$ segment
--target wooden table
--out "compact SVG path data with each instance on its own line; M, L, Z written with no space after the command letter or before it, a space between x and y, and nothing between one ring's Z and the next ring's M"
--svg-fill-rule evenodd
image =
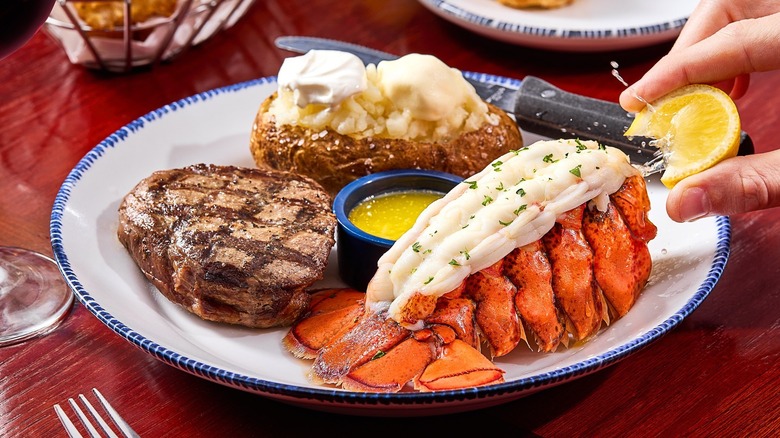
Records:
M777 383L780 378L780 263L780 209L734 216L731 256L720 281L702 305L679 326L651 346L599 372L500 406L448 416L400 419L351 417L304 409L206 381L158 361L115 334L78 303L60 328L46 336L0 350L0 436L65 436L51 406L95 386L109 397L141 436L223 436L368 435L414 431L418 436L456 434L465 426L530 435L553 436L698 435L731 436L777 435L780 428L780 400ZM670 45L599 54L556 53L508 45L470 33L435 16L415 1L339 1L259 0L242 22L170 63L126 75L105 74L70 64L58 46L41 31L24 47L0 63L0 244L28 248L52 255L48 228L52 203L65 176L88 151L113 131L151 110L181 98L217 87L276 74L283 58L291 55L274 47L273 41L278 35L310 35L353 41L394 53L428 52L461 69L519 78L533 74L569 91L615 101L623 86L610 75L610 61L617 60L627 81L636 80ZM751 134L760 153L774 146L779 138L780 72L755 75L749 93L738 102L746 131Z

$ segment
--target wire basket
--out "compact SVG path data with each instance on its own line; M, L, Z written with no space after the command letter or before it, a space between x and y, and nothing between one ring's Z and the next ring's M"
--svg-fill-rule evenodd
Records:
M231 27L247 12L255 0L57 0L45 26L46 31L62 46L71 62L91 68L117 72L127 72L136 67L152 65L173 59L187 49L201 43L222 30Z

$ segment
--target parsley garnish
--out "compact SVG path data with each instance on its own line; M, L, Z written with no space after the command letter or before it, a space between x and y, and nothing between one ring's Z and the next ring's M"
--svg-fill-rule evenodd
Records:
M576 142L578 151L581 151L587 149L587 146L585 145L577 138L575 141Z
M524 189L523 188L519 188L516 192L516 194L520 195L521 197L525 196L526 193Z
M470 189L477 189L477 181L464 181L465 184L468 184Z
M461 266L459 262L458 262L454 259L452 259L449 261L449 265L456 266Z
M464 250L459 252L464 255L465 259L468 260L470 259L470 254L469 256L468 250Z
M421 248L421 244L418 242L416 242L412 244L412 250L415 252L419 252Z
M582 164L578 165L574 168L572 170L571 168L569 172L579 178L581 178L581 170Z
M543 161L546 163L554 163L558 160L554 160L553 158L553 154L549 154L545 156L544 155Z
M434 278L433 276L429 277L424 283L426 285L432 282Z
M513 212L515 215L519 215L519 213L527 209L527 204L524 204L520 206Z
M499 223L504 226L507 226L511 224L513 222L511 221L506 222L499 220Z
M371 359L371 360L375 360L380 358L384 356L386 353L380 350L378 350L375 354Z
M523 151L528 150L528 147L524 147L519 149L514 150L510 150L510 152L514 153L516 155Z
M483 206L485 206L492 202L493 202L493 198L489 196L485 195L484 199L482 203Z

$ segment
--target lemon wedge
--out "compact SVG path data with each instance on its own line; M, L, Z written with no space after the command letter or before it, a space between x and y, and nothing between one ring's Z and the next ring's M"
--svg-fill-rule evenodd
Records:
M649 137L655 140L653 144L661 150L665 166L661 181L666 187L671 188L684 178L700 172L723 160L737 155L740 140L741 124L736 106L730 97L720 89L709 85L695 84L682 87L652 102L639 112L624 135L628 137L637 136Z

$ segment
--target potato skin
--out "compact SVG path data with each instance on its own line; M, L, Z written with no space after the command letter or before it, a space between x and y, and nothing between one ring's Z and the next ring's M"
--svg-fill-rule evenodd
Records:
M318 132L292 125L276 126L273 117L265 116L276 93L261 104L252 129L250 144L250 151L258 167L289 171L306 175L317 181L333 196L348 183L360 177L381 171L397 169L430 169L451 173L465 178L480 171L496 158L511 150L521 148L523 144L520 132L515 122L503 111L488 103L490 112L499 115L500 123L496 126L487 123L477 130L467 133L447 142L427 143L388 138L367 138L358 139L328 130Z

